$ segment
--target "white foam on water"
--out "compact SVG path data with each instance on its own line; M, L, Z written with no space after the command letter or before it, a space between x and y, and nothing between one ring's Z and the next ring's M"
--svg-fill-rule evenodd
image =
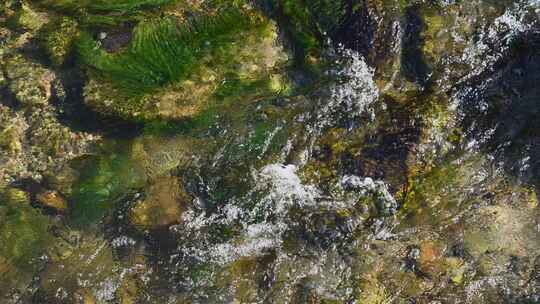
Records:
M335 124L336 117L345 117L349 121L353 121L358 119L367 113L373 119L373 113L371 106L379 96L379 91L374 81L374 69L369 67L362 55L355 51L340 46L330 54L336 58L336 68L326 73L334 79L340 79L337 83L333 84L329 89L329 96L321 101L320 106L315 114L315 119L314 124L306 127L309 133L317 136L322 130Z
M342 177L341 182L342 187L349 189L353 189L359 192L361 196L370 195L375 195L377 199L378 204L378 208L382 208L389 211L394 212L397 210L397 202L388 189L388 185L383 181L379 180L375 181L370 177L363 178L353 175L346 175Z
M321 196L320 192L315 186L309 185L303 185L297 173L297 167L293 165L270 164L261 169L257 177L258 188L264 188L269 187L269 194L262 200L272 205L273 213L283 215L292 205L296 204L300 206L312 205L316 204L316 198Z
M99 302L111 301L115 299L116 292L120 286L120 284L119 280L107 279L99 285L99 286L95 293L96 300Z
M361 114L369 110L369 106L379 97L379 91L373 79L374 69L370 68L365 61L362 55L355 51L341 47L339 51L349 63L344 65L342 69L334 71L330 74L337 77L346 79L345 82L333 86L330 90L331 98L328 104L330 107L335 106L339 103L344 106L343 110L358 114Z
M221 213L225 215L221 221L223 223L230 223L242 218L243 233L241 238L227 243L215 245L209 252L211 260L219 264L225 264L245 256L257 256L272 248L280 248L283 234L288 228L286 221L287 213L292 206L313 206L317 204L317 198L321 196L320 192L316 187L309 185L304 185L297 173L297 167L293 165L271 164L252 174L256 184L253 192L261 191L265 193L252 210L248 212L235 205L230 204L222 209ZM259 222L253 222L253 218L263 217Z
M527 17L531 10L536 8L535 14L540 14L540 5L538 0L534 0L524 4L517 2L506 10L501 16L497 17L487 30L479 33L479 37L469 44L465 49L461 59L466 64L475 67L468 77L479 75L496 62L501 59L503 55L508 49L513 38L522 33L532 29L533 24L527 22Z
M127 236L120 236L115 238L111 241L111 245L113 248L126 247L132 246L136 244L136 242L134 239Z

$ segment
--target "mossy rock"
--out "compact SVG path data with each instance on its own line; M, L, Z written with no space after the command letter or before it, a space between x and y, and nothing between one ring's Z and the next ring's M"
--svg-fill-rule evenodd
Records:
M15 264L23 269L32 269L32 259L37 257L43 252L43 248L49 238L47 231L48 223L48 219L37 210L30 206L29 195L21 190L14 188L3 189L0 195L0 204L2 220L0 226L2 244L4 244L0 250L0 255L7 258Z
M134 36L127 50L112 54L98 48L91 38L85 35L79 44L82 61L90 67L89 81L85 88L85 103L99 112L136 120L169 119L183 119L195 116L219 101L216 94L239 94L235 91L223 90L229 82L253 83L262 84L261 90L270 92L281 87L276 81L279 77L273 77L287 60L287 55L277 41L276 26L256 11L227 10L219 15L200 17L190 23L178 21L171 17L154 21L142 22L134 30Z
M431 168L427 168L424 172L418 172L412 173L417 175L410 176L402 210L402 215L408 218L408 222L418 225L428 224L435 225L452 222L454 216L464 209L474 203L474 197L467 196L465 189L473 182L484 182L483 176L478 173L486 161L478 157L473 156L471 157L458 160L453 159L445 160L440 164Z
M80 33L78 23L74 20L68 17L61 17L49 24L46 29L46 33L42 39L43 41L43 45L49 56L53 64L60 67L65 61L70 53L74 44Z
M32 32L36 32L40 29L46 24L50 21L48 13L41 12L32 7L28 1L22 1L22 4L15 17L16 25L24 29Z
M6 151L9 155L13 155L21 152L22 148L22 138L24 129L19 129L17 123L12 121L4 121L0 118L0 123L2 123L0 126L0 150Z
M47 104L51 96L51 87L52 83L56 77L52 71L38 64L31 61L20 54L14 54L3 60L6 62L4 67L5 73L8 83L8 88L22 105L29 107Z

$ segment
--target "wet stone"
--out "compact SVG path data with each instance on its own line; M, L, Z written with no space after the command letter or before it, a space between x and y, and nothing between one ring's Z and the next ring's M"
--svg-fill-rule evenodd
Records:
M134 205L130 215L132 224L141 230L153 230L170 226L181 221L182 212L190 201L189 196L184 192L183 188L178 179L171 177L164 177L157 180L149 186L145 197Z
M4 68L9 84L8 88L18 101L25 106L34 106L47 104L51 95L51 85L55 78L54 72L48 70L37 64L30 61L21 55L17 54L4 60L6 61Z
M45 191L37 194L36 195L36 199L38 203L45 207L53 209L59 212L64 212L67 207L67 202L65 198L59 193L56 191Z

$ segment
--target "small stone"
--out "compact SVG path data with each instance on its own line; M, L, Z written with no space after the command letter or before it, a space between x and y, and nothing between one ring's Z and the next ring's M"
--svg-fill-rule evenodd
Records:
M6 86L7 85L7 81L2 71L0 71L0 88L2 88Z
M49 208L55 209L56 211L63 212L67 207L67 203L63 196L56 191L45 191L36 195L36 200L42 205Z

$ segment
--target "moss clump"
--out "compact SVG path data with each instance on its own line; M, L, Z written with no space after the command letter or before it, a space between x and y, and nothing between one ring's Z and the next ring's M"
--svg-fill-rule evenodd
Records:
M199 60L209 53L212 48L220 47L233 35L249 23L248 19L242 14L232 12L217 18L204 18L191 25L179 26L173 18L166 18L155 21L142 22L135 28L133 40L128 50L120 54L109 54L105 51L97 48L93 40L88 36L83 36L79 44L79 50L84 63L94 68L100 73L113 82L129 95L136 95L147 92L155 88L187 77L194 68Z
M132 42L125 51L113 54L99 48L89 35L82 35L79 45L79 51L83 62L91 68L90 74L91 79L85 90L85 101L100 112L119 115L123 117L143 119L164 118L174 119L192 117L209 106L215 94L239 94L225 89L230 82L256 83L262 79L269 79L263 84L272 83L275 87L275 79L270 75L286 57L281 49L274 44L277 36L274 26L257 12L229 9L217 16L200 17L190 23L179 23L175 18L166 18L141 23L135 28Z
M22 141L21 143L22 131L16 128L16 124L12 124L10 125L4 125L0 127L0 149L5 151L11 155L16 154L21 152L22 148Z

